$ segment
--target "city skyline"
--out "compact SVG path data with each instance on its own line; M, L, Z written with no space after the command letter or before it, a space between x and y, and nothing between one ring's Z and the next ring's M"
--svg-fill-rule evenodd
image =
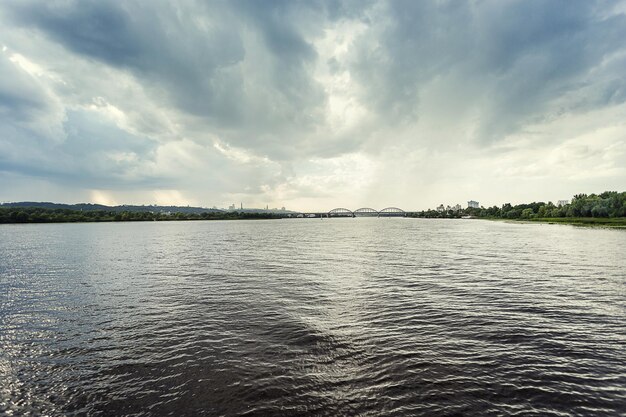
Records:
M403 207L414 211L477 200L484 206L570 199L574 194L623 190L626 177L626 1L493 1L460 3L383 1L257 2L252 1L163 3L99 1L2 1L0 13L0 201L48 201L72 203L187 205L209 207L241 202L252 207L287 207L293 210L324 210L336 207Z

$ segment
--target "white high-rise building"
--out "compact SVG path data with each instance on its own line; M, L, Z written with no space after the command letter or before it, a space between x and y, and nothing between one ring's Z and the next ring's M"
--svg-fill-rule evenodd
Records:
M468 208L479 208L479 202L473 200L469 200L471 201L468 201Z

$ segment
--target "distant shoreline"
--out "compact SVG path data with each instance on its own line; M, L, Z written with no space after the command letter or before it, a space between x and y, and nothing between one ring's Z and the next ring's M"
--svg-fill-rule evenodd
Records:
M572 218L565 217L561 218L546 218L524 219L514 219L492 218L477 218L481 220L501 221L511 223L529 223L552 224L570 225L584 227L600 227L605 228L626 229L626 217L612 218L590 218L582 217Z
M205 221L244 220L271 220L290 219L295 221L304 219L298 218L267 214L249 213L239 213L235 212L227 216L212 216L202 217L201 215L171 216L161 216L157 218L130 218L126 219L104 218L82 219L68 218L60 219L14 220L0 219L0 225L5 224L64 224L71 223L75 224L79 223L83 224L88 223L144 223L148 222ZM472 217L471 220L484 220L511 223L526 224L536 223L543 224L554 224L598 228L626 229L626 217L614 218L548 218L526 219L511 219L480 217ZM436 218L414 217L404 217L406 218L430 220L465 220L461 218Z
M168 213L141 211L77 210L22 207L0 208L0 224L22 224L45 223L97 223L120 222L151 222L215 220L244 220L277 219L285 217L274 213L236 212L222 212L210 211L198 213Z
M17 202L0 204L0 224L17 223L67 223L90 222L165 221L221 220L244 220L321 217L392 216L398 216L414 218L438 218L457 219L468 218L528 223L566 224L575 226L617 228L626 228L626 192L606 191L599 194L574 194L572 201L560 200L558 206L552 203L536 202L513 205L506 203L501 206L477 207L478 203L472 200L473 206L463 209L458 204L453 207L440 205L436 210L406 211L392 206L380 211L364 208L353 211L343 208L334 209L328 212L298 212L282 209L264 209L219 210L199 207L157 206L135 206L131 205L109 206L87 203L82 203L73 205L45 202Z

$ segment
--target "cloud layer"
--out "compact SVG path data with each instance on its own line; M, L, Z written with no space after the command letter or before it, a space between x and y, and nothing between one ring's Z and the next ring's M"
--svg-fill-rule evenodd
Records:
M296 209L329 209L335 206L398 206L416 210L475 198L485 204L569 198L573 193L623 189L626 182L626 4L622 2L567 1L375 2L351 1L232 1L228 2L52 1L6 0L0 6L0 200L36 200L192 204L225 206L242 200L246 206L285 206Z

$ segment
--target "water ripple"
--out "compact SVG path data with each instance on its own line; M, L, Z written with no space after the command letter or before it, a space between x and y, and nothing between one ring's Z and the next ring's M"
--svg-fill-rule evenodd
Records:
M233 415L264 416L529 415L546 416L619 415L626 410L626 256L626 232L582 229L556 225L524 225L471 221L360 218L356 219L120 224L0 225L0 415Z

